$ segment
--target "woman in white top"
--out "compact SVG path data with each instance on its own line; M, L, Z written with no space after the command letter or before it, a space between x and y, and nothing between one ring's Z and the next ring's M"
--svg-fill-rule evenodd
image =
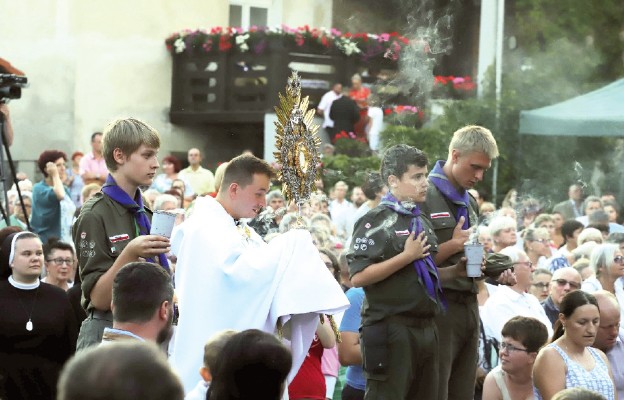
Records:
M600 393L606 400L615 400L617 397L610 366L606 355L601 351L592 347L600 324L600 316L597 302L594 296L581 290L574 290L565 295L560 305L559 319L555 322L555 332L552 342L541 350L536 358L533 370L533 376L535 389L534 394L536 399L552 400L556 393L566 388L581 387Z
M502 328L502 340L500 344L500 364L491 371L485 379L482 400L520 400L533 399L533 392L532 369L539 350L548 341L548 333L545 326L535 318L518 316L511 318Z
M553 272L561 268L570 266L566 258L554 251L551 245L551 238L550 234L546 228L527 228L524 232L524 248L531 262L538 268L542 268L547 269Z
M603 289L615 294L616 292L616 282L620 277L624 276L624 257L617 244L608 243L598 245L592 250L589 265L595 270L595 276L589 278L583 281L581 289L591 293Z

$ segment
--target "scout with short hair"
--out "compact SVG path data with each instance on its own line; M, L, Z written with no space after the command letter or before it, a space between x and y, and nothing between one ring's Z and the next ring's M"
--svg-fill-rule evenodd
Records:
M87 312L87 318L82 324L77 345L78 350L101 342L104 327L112 327L112 314L110 310L112 295L112 285L116 274L126 264L143 258L149 261L157 262L167 270L169 266L164 255L170 250L169 239L161 236L149 235L152 211L144 207L139 186L150 186L159 166L157 155L160 144L160 138L157 131L145 123L136 119L129 118L112 121L106 128L103 137L103 156L110 173L102 190L84 204L73 229L73 238L79 262L79 269L82 282L82 304Z
M430 220L439 243L439 250L434 259L440 271L449 266L453 265L464 256L464 243L468 241L471 229L478 225L478 207L476 201L467 191L483 179L486 170L490 168L491 163L499 154L495 139L489 130L480 126L467 126L457 130L454 134L449 147L447 161L441 160L434 165L428 178L430 183L425 202L422 208L424 216ZM474 380L466 377L475 377L478 358L477 349L479 333L479 319L477 297L478 290L473 278L462 277L442 284L448 304L448 312L435 318L439 333L440 375L438 400L471 400L474 396Z
M427 157L422 151L407 145L396 145L387 150L381 164L381 176L390 189L379 205L360 218L356 224L348 255L349 269L353 286L364 288L365 298L362 308L361 342L366 382L365 399L436 399L438 390L438 339L434 318L440 311L444 302L439 280L466 276L464 259L456 265L438 272L432 257L439 249L430 223L420 215L419 203L424 202L428 186L427 175Z

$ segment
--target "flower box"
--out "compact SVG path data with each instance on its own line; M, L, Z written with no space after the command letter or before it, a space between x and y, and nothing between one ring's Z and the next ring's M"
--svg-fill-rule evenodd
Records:
M351 34L334 30L312 29L307 26L295 29L284 26L274 29L261 29L253 27L249 30L216 27L209 30L184 30L171 35L165 42L173 57L172 90L170 117L173 123L196 122L262 122L265 112L270 112L278 102L278 94L283 88L291 70L298 70L302 80L303 94L310 97L310 103L313 108L335 82L348 83L351 77L361 66L372 65L395 68L402 47L408 43L407 39L395 33L375 35L365 33Z

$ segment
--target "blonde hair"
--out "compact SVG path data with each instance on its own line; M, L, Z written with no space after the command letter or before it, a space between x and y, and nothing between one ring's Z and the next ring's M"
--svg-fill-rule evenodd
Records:
M99 191L102 187L100 184L96 183L91 183L84 186L83 187L81 191L81 195L83 199L90 193L96 190Z
M102 153L107 167L109 171L117 171L118 165L114 157L114 149L120 149L125 156L129 156L139 149L141 145L156 149L160 149L160 135L155 129L146 123L140 120L132 118L126 118L122 119L117 119L109 123L103 132L102 143Z
M490 130L480 126L473 125L469 125L455 131L452 139L449 145L449 160L453 149L466 154L474 152L481 152L486 154L491 159L497 158L499 155L497 144Z
M484 201L481 205L479 209L479 213L482 214L485 212L489 211L492 212L496 211L496 206L491 202Z
M554 222L554 219L551 214L547 214L543 213L544 214L539 214L535 219L533 223L535 227L540 227L540 225L546 222Z
M603 239L602 233L596 228L589 227L582 230L579 235L577 239L577 245L580 246L586 242L593 241L599 244L602 243Z
M214 176L215 178L215 191L218 192L223 181L225 171L229 162L223 162L216 168Z

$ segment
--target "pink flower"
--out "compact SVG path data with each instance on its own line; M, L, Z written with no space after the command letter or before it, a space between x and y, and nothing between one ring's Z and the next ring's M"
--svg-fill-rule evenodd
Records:
M304 43L304 39L303 36L299 33L297 32L295 35L295 42L297 45L298 46L302 47Z
M382 42L388 42L390 39L390 34L387 33L383 33L379 35L379 41Z

